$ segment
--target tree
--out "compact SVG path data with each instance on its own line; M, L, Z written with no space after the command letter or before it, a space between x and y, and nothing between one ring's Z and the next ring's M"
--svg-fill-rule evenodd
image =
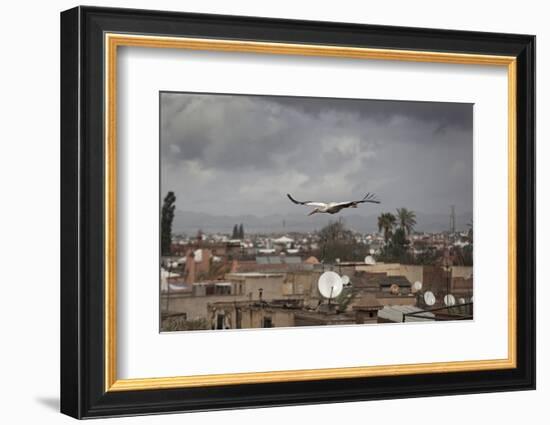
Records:
M167 256L171 255L172 231L172 225L174 217L176 196L175 198L174 192L169 191L164 199L161 215L161 252L163 256Z
M369 250L367 245L357 241L353 232L345 227L344 223L340 221L332 222L332 221L321 229L318 234L320 242L320 251L318 255L322 262L333 262L337 259L344 261L358 261L363 259L367 255Z
M244 227L242 223L241 223L239 227L238 233L239 237L239 239L244 239Z
M454 260L454 265L465 266L473 266L473 246L470 244L463 247L457 247L459 246L453 248Z
M406 256L408 250L409 242L406 237L405 230L401 228L396 229L392 236L388 249L388 253L389 257L404 263L408 260Z
M463 264L469 266L473 266L473 247L472 245L468 245L462 248L462 258Z
M384 239L387 244L392 234L393 228L396 222L396 218L393 214L389 213L382 213L378 218L378 230L383 231L384 235Z
M345 228L343 222L339 221L331 221L319 231L319 236L321 240L335 241L336 240L343 240L347 239L351 236L351 232Z
M435 247L429 247L419 254L414 256L411 263L418 265L437 265L442 255L442 253L438 251Z
M411 264L413 260L412 256L408 253L409 243L405 235L405 231L399 227L392 233L391 237L382 250L382 254L377 259L384 262L397 262L405 264Z
M412 211L411 211L404 207L397 209L397 219L399 223L399 227L404 231L407 236L411 234L416 224L416 214Z

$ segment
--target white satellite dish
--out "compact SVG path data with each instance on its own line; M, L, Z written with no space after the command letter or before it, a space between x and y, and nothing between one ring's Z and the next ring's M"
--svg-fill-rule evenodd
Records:
M430 291L426 291L424 294L424 301L428 306L432 306L435 304L436 300L435 295Z
M375 254L375 250L371 248L369 251L370 254L373 255Z
M459 304L466 304L466 299L464 298L459 298Z
M377 263L376 262L373 257L369 255L370 256L366 256L364 260L365 264L369 265L373 265Z
M422 289L422 282L418 281L415 281L412 286L411 290L414 294Z
M473 303L474 301L474 299L473 295L470 299L470 303Z
M456 304L456 300L454 296L452 294L448 294L444 296L444 304L448 307L453 306Z
M327 271L322 274L319 278L318 285L318 289L322 296L328 299L335 298L342 292L343 286L342 278L336 273L332 271Z
M341 278L343 285L348 285L350 283L350 279L348 275L342 275Z

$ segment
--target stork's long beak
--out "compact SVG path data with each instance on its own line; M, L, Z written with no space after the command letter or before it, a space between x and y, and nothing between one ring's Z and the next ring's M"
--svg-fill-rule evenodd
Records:
M307 215L310 216L318 212L318 210L316 209L313 210Z

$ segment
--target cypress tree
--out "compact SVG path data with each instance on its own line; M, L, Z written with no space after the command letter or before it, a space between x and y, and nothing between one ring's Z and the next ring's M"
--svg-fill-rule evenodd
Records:
M172 225L174 217L176 197L172 191L169 191L164 199L161 215L161 252L163 256L167 256L171 255L172 231Z

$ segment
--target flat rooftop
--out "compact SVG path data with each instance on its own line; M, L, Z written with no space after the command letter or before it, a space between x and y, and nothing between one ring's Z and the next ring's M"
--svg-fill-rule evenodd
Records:
M240 277L247 278L245 277L258 278L282 277L286 274L284 273L273 273L251 272L237 272L235 273L229 273L225 276L230 277Z

